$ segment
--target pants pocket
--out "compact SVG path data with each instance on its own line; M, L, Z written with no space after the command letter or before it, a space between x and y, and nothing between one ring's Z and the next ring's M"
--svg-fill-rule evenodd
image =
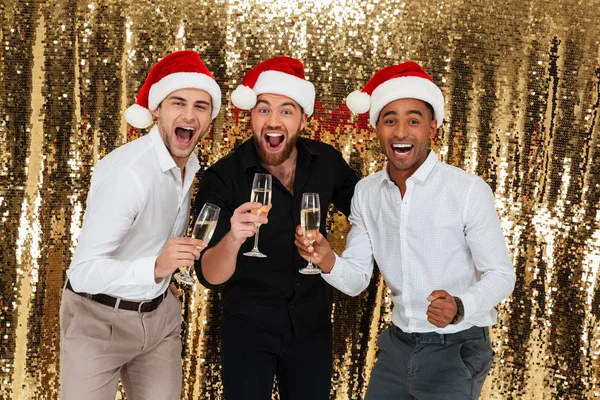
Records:
M167 313L167 323L169 327L167 337L181 337L182 305L180 300L168 289L167 290L168 292L163 302L166 307Z
M77 325L75 320L80 312L83 299L78 295L71 292L64 288L62 296L59 314L60 328L61 336L65 338L69 334L73 327Z
M104 350L108 350L112 345L113 336L114 332L113 325L114 310L104 305L77 295L74 295L81 298L81 301L74 316L65 332L64 337L67 339L72 339L86 343L101 343Z
M459 344L458 360L460 363L464 372L471 379L477 380L486 377L489 371L492 363L493 353L490 342L483 338L481 339L467 340Z
M379 334L376 344L380 349L382 346L382 342L386 341L384 340L388 340L390 339L386 337L389 336L389 328L387 328Z

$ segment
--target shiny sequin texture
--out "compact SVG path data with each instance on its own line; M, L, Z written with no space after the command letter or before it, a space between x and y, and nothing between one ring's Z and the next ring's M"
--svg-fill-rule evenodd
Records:
M600 203L600 56L600 2L596 0L467 1L347 0L283 1L165 0L31 1L1 0L0 5L0 240L0 399L59 399L59 308L61 289L81 228L89 182L95 163L114 148L145 133L126 127L123 116L152 65L168 52L184 48L197 49L224 91L223 109L197 150L204 170L249 136L247 114L231 108L227 99L247 69L268 57L284 54L303 59L309 79L316 85L318 103L304 135L335 145L362 177L378 170L384 165L377 142L364 117L352 116L344 104L345 95L361 87L380 67L412 59L421 63L443 90L446 100L447 118L433 146L444 161L484 177L495 193L497 208L518 277L513 296L499 306L499 321L491 333L496 356L481 399L587 399L599 397L600 309ZM371 286L356 299L336 292L334 310L334 369L331 399L362 399L376 353L376 338L390 320L390 300L380 275L375 273ZM221 399L222 387L219 378L219 294L197 284L184 295L182 334L184 374L182 398ZM332 209L329 227L333 246L342 250L349 223Z

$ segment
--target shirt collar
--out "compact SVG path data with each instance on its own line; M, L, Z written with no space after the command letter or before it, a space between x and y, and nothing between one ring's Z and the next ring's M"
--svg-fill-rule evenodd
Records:
M149 133L150 140L156 152L162 173L178 167L177 166L171 155L166 147L162 138L159 133L157 125L154 125ZM198 159L194 151L192 152L188 158L186 165L186 170L195 173L200 168Z
M430 149L428 155L426 159L423 163L413 174L409 179L413 179L424 182L434 168L438 161L438 157L434 151ZM386 161L383 169L383 173L381 179L381 183L389 182L393 183L390 176L387 168L388 164Z
M245 171L251 168L260 169L260 163L255 145L254 137L251 137L246 143L246 148L245 148L242 160L242 165ZM310 145L309 141L299 136L296 143L296 146L298 150L298 159L302 165L309 165L313 157L317 157L320 153Z
M195 151L192 151L192 152L188 158L185 169L185 173L187 177L189 173L190 174L195 175L196 173L200 168L200 164L197 156Z
M436 153L430 149L428 155L426 159L423 163L412 176L411 178L421 181L425 181L435 166L438 160Z

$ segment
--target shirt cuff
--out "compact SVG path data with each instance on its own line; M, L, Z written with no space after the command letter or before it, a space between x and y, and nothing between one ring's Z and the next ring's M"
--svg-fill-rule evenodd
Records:
M134 281L136 285L145 286L153 286L157 284L154 278L154 269L156 260L159 256L152 256L139 259L133 262L132 267ZM158 283L159 285L162 281Z
M335 261L334 265L328 274L320 274L329 284L334 283L338 281L343 277L344 273L344 268L343 261L334 251Z
M464 317L465 319L477 313L477 305L474 296L471 294L466 294L466 293L462 295L457 296L462 300L463 304L464 310Z

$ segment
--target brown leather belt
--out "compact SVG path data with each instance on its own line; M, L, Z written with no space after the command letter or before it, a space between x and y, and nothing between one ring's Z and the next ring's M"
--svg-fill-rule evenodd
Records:
M141 313L154 311L161 303L167 295L168 289L162 294L151 300L146 300L137 302L120 299L106 294L91 294L80 292L76 292L72 287L69 281L67 281L66 288L74 293L107 306L114 308L118 301L118 308L126 310L135 311Z

